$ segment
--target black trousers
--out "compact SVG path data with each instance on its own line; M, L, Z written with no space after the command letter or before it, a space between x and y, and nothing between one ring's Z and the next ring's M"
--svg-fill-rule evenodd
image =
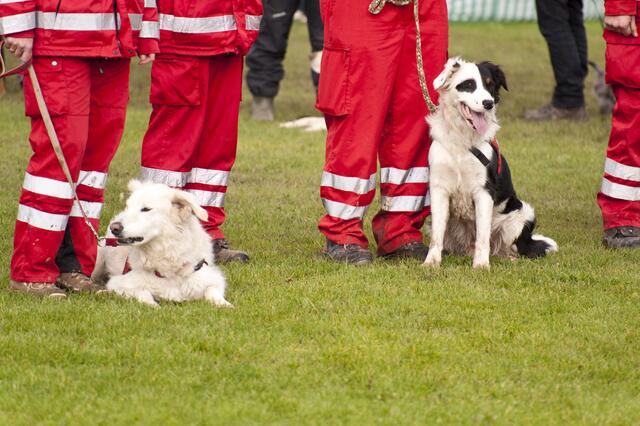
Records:
M553 96L552 103L556 108L572 108L584 106L584 81L588 71L587 46L586 34L583 19L583 0L536 0L536 7L538 18L538 26L548 45L556 84Z
M247 77L247 84L253 96L268 97L275 97L279 90L280 81L284 78L283 62L286 52L289 35L293 20L293 16L303 1L304 11L308 19L308 28L311 47L313 52L322 50L324 42L323 25L320 14L319 0L263 0L264 12L259 35L247 56L246 63L248 68Z

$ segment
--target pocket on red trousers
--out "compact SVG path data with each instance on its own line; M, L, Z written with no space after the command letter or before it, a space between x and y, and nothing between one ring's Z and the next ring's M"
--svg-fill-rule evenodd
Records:
M52 57L34 57L32 63L50 116L59 116L68 114L69 110L69 104L68 91L66 79L63 69L63 59ZM37 102L31 78L26 73L24 81L25 115L31 117L40 117L41 115Z
M321 74L316 105L317 109L325 114L333 116L344 116L350 113L351 90L349 78L351 55L349 49L330 47L324 47L320 73Z
M614 85L622 85L633 88L640 88L640 45L626 44L619 44L607 43L605 56L606 60L605 73L607 83Z
M200 72L200 64L198 58L175 56L159 55L153 63L151 73L150 103L154 105L189 106L193 106L200 105L200 84L199 80Z

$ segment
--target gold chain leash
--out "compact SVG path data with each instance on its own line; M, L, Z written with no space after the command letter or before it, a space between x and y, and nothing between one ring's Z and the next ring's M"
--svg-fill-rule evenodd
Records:
M373 0L369 6L369 12L375 15L379 14L387 3L390 3L397 6L405 6L411 3L414 5L413 10L414 18L416 29L416 59L419 82L424 100L430 113L436 112L436 107L429 96L423 64L421 37L419 14L418 0Z

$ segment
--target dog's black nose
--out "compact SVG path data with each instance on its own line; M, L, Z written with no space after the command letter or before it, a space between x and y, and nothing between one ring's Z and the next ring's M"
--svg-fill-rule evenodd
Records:
M121 235L124 227L123 227L122 223L118 222L113 222L115 223L110 224L109 228L113 235L117 237Z
M484 108L487 110L491 110L494 106L494 101L492 100L484 100L482 103Z

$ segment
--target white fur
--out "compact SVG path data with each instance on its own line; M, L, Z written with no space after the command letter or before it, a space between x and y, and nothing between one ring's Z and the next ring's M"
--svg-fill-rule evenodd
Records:
M318 117L310 116L308 117L304 117L291 121L280 123L280 128L298 128L302 129L307 132L327 131L326 124L324 117Z
M204 298L216 306L232 307L225 299L226 280L222 273L215 265L210 237L204 230L199 221L207 219L207 212L199 206L191 194L159 184L131 181L129 187L132 192L127 202L126 208L112 220L111 224L122 223L121 241L128 238L141 238L143 240L116 247L99 247L96 268L92 276L96 279L108 277L107 290L152 306L158 306L157 299L179 302ZM126 260L130 264L131 271L123 275ZM202 259L206 262L198 271L193 269Z
M480 149L490 159L494 153L489 144L500 128L495 115L495 107L488 111L483 108L483 100L493 100L490 93L483 87L478 66L454 57L447 62L444 71L434 80L434 87L439 91L439 109L427 117L433 142L429 152L431 208L432 212L431 241L428 256L423 264L435 267L440 265L443 251L459 255L473 255L473 268L489 268L489 255L510 257L518 255L514 243L522 231L524 224L535 217L533 207L523 202L523 208L507 214L500 213L505 206L495 206L490 194L485 188L487 172L485 166L469 151L473 147ZM479 134L467 121L460 111L461 102L471 110L483 113L488 125L484 134ZM477 89L472 93L454 90L459 83L471 79L477 80ZM557 251L557 244L549 238L537 236L552 245L548 252Z

